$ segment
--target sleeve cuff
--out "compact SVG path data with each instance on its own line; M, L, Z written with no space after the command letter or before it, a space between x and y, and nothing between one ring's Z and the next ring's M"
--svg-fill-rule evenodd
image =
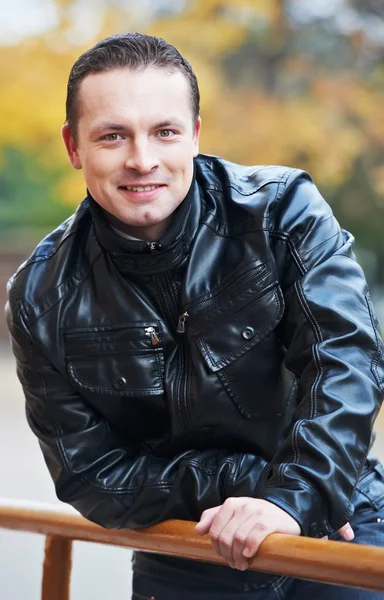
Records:
M336 521L334 525L330 523L324 513L323 503L320 497L314 489L298 481L298 485L293 489L271 486L266 486L263 490L259 490L258 497L268 501L274 504L292 516L299 524L302 536L318 538L329 535L342 526L348 521L353 514L354 510L353 504L349 503L344 512Z

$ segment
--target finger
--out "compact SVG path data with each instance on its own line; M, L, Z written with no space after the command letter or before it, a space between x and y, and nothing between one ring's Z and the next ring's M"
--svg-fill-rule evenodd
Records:
M355 536L354 532L350 524L351 523L346 523L345 525L338 530L338 532L342 539L346 541L351 541Z
M221 534L233 517L235 513L235 509L239 507L239 502L233 502L234 499L229 499L225 501L220 510L215 517L209 532L211 541L214 548L218 555L222 556L234 567L234 563L230 559L229 553L227 551L227 544L229 544L229 538L225 537L220 539Z
M217 540L215 540L219 547L218 553L226 560L237 568L246 568L247 564L247 560L239 552L238 560L234 557L235 539L238 529L242 526L244 519L248 521L248 516L245 515L241 509L234 512L231 518L223 528ZM246 539L246 533L243 539L243 544Z
M213 507L204 511L201 516L199 521L195 527L195 532L199 535L203 535L208 533L217 514L221 510L221 505L219 506Z
M257 523L259 518L257 515L251 514L248 518L244 519L235 532L233 541L232 550L233 561L238 569L243 570L247 569L249 566L249 561L244 557L243 552L245 544L249 534Z
M254 556L257 552L261 543L262 543L267 536L275 531L263 523L258 522L248 534L247 539L244 545L243 552L243 556L248 559Z

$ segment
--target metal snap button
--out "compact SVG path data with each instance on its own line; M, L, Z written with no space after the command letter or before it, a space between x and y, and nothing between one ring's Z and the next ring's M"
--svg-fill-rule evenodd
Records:
M121 376L116 378L115 378L113 382L113 387L117 389L122 389L126 387L127 383L127 381L125 377Z
M130 268L136 267L135 266L135 262L132 260L127 260L125 263L126 266Z
M248 326L244 328L242 332L242 336L244 339L249 340L253 338L255 334L255 332L253 328L249 326Z

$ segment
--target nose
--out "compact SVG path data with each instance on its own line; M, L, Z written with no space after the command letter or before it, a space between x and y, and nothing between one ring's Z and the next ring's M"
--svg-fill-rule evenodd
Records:
M129 148L125 163L126 168L134 170L141 174L147 174L157 169L159 165L159 160L150 144L148 140L142 139L133 141Z

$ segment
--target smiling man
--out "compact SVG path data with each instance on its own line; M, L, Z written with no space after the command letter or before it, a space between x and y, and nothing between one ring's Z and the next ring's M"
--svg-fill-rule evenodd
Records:
M73 168L82 169L88 194L74 215L43 240L10 281L7 315L19 377L25 391L28 422L39 440L59 498L71 504L87 518L109 528L142 528L170 518L197 521L196 532L209 535L213 545L228 567L141 553L134 555L133 598L162 600L307 599L368 600L384 596L247 571L248 562L266 536L274 532L317 537L330 536L384 546L384 473L381 465L370 453L373 425L382 401L384 385L383 344L365 280L352 252L353 237L339 225L307 173L286 167L245 167L198 153L200 128L198 83L191 67L173 46L160 39L142 34L126 34L104 39L78 59L69 76L64 142Z
M169 225L173 213L185 197L191 184L193 172L193 157L197 156L201 120L192 112L190 86L186 77L179 69L168 74L152 65L142 70L116 69L89 74L81 84L76 101L77 110L69 103L69 115L73 110L75 114L63 128L63 136L72 165L83 170L88 189L99 205L106 211L111 222L122 231L141 239L151 240L159 238Z

